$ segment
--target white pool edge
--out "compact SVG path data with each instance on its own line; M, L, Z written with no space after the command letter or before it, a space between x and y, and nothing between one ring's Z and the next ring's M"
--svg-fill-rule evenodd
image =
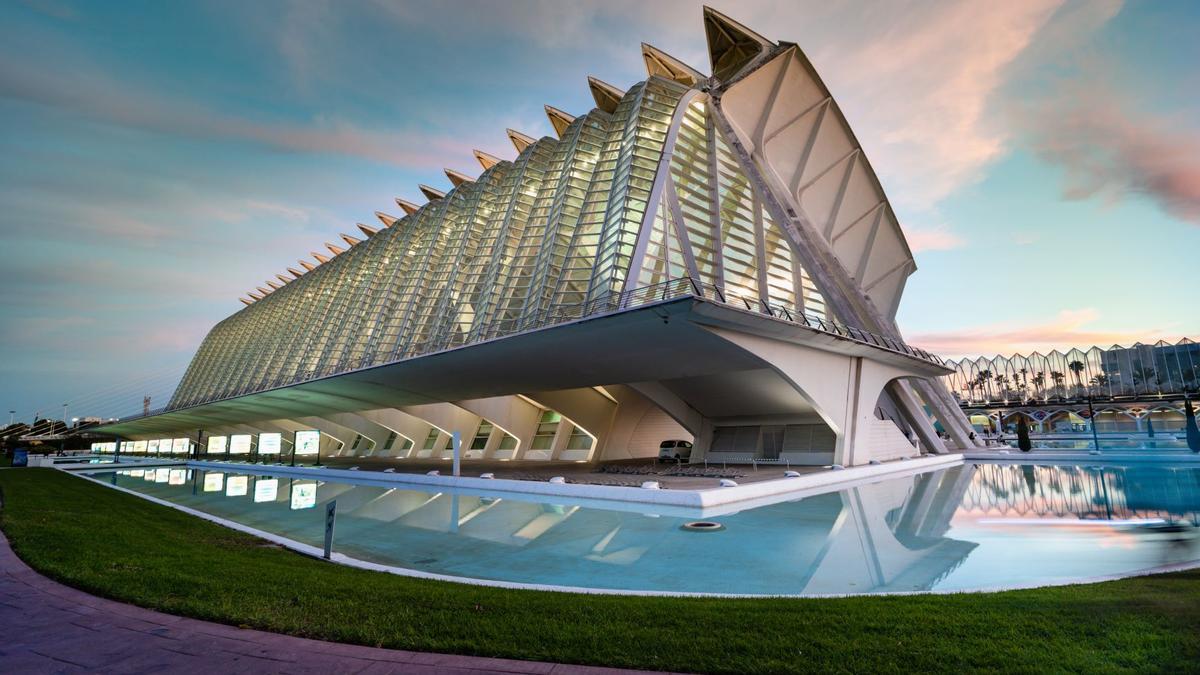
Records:
M754 599L784 598L789 599L809 599L894 596L979 594L1089 584L1200 568L1200 560L1152 567L1123 573L1041 583L1019 584L974 589L876 592L835 594L745 594L612 589L512 582L432 573L413 569L370 562L335 552L331 554L330 562L354 568L428 580L494 588L593 595L652 597ZM119 486L113 485L76 471L62 470L63 472L95 483L202 519L231 529L255 536L305 556L324 560L323 549L253 527Z

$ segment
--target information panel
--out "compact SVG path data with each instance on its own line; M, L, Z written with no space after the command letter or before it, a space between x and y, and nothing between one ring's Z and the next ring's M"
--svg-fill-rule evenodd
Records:
M248 433L230 436L229 455L245 455L250 453L252 437Z
M188 438L177 438L173 440L172 453L175 454L188 454L190 447L190 442Z
M133 452L136 454L145 454L147 451L148 444L146 440L139 440L134 442Z
M291 510L298 510L302 509L313 508L316 504L317 485L315 481L306 481L304 482L293 482L291 487L290 506Z
M157 453L159 450L159 445L160 443L158 439L153 439L148 441L147 446L147 452L152 453Z
M155 475L154 482L159 483L167 483L169 478L169 468L159 468L155 470Z
M248 491L249 477L244 475L230 476L226 482L226 495L230 497L245 496Z
M277 497L278 493L278 479L272 478L258 478L255 483L254 502L258 503L274 501Z
M183 485L186 480L186 469L170 469L168 484L171 485Z
M217 492L222 491L224 479L224 474L217 472L210 472L205 475L203 483L203 492Z
M227 436L212 436L208 438L207 454L223 454L226 452Z
M261 455L277 455L281 453L281 444L282 438L280 433L263 433L259 435L258 453Z
M314 456L319 454L320 440L320 431L316 430L304 430L295 432L295 455L300 456Z
M169 454L172 449L172 439L159 439L158 447L160 454Z

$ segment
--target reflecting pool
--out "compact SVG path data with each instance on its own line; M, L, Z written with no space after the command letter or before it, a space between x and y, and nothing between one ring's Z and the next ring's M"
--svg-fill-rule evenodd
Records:
M683 517L640 504L633 511L554 503L553 499L393 488L277 476L171 467L90 472L96 479L319 547L323 544L324 504L337 500L335 551L363 560L439 574L523 583L625 590L749 594L829 594L977 589L1056 583L1131 572L1200 559L1200 468L1138 465L1101 466L971 463L922 474L895 478L831 493L724 514ZM684 528L695 520L711 521L723 527Z

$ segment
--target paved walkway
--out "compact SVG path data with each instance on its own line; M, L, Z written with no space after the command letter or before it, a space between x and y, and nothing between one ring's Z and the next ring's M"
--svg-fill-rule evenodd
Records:
M195 673L199 674L228 673L362 673L368 675L392 673L423 673L446 675L502 673L506 674L601 675L635 672L580 666L391 650L332 643L243 629L165 614L93 596L49 580L33 571L13 553L6 538L0 533L0 673Z

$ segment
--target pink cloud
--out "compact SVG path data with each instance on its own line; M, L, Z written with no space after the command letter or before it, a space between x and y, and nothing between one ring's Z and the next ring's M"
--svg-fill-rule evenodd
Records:
M996 323L963 330L911 334L907 336L909 342L945 357L954 358L997 355L1025 354L1035 351L1043 353L1055 349L1062 351L1076 347L1086 349L1095 346L1106 347L1116 344L1148 343L1163 339L1173 343L1179 339L1177 330L1165 327L1124 330L1110 330L1088 327L1100 319L1100 313L1092 308L1061 311L1053 320L1026 324Z
M965 246L967 241L944 226L938 226L929 228L905 225L903 228L906 239L912 252L952 250Z
M1063 197L1072 201L1096 197L1114 203L1132 196L1144 196L1175 218L1200 225L1200 129L1192 119L1176 119L1139 110L1130 99L1108 84L1108 79L1098 73L1073 84L1051 99L1038 102L1024 109L1018 119L1028 132L1032 149L1040 158L1064 168Z

